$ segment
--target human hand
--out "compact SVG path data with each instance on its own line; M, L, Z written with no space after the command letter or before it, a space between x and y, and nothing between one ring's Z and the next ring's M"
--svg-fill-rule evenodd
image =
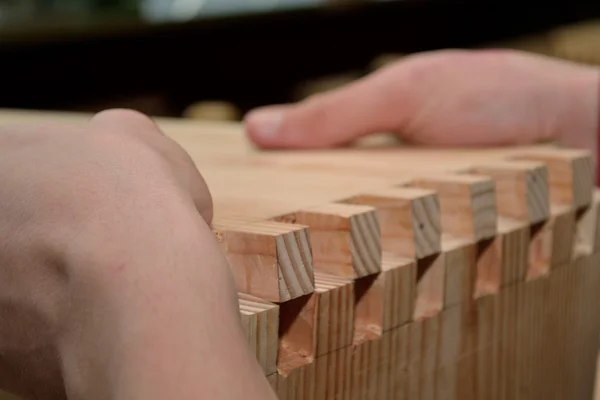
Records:
M595 150L595 145L598 114L598 69L590 67L517 51L480 51L440 50L408 56L364 78L339 89L313 96L297 104L269 106L251 112L244 118L248 136L258 146L266 148L315 148L341 145L370 133L391 132L398 134L404 141L418 144L446 146L472 146L527 144L550 140L569 146Z
M117 110L96 114L86 125L44 125L0 128L0 319L0 388L26 398L62 399L165 398L241 398L252 387L269 387L258 380L232 388L228 383L231 368L241 369L243 377L260 376L243 338L235 289L225 260L208 225L212 218L212 201L208 188L187 152L165 136L149 118L131 111Z

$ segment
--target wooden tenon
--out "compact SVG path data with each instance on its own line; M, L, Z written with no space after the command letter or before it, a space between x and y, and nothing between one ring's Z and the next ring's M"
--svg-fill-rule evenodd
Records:
M251 148L237 124L189 122L158 120L165 133L180 143L192 156L211 189L215 204L214 230L231 265L239 293L240 313L249 344L274 390L282 400L507 399L583 399L592 397L600 332L600 194L595 188L590 153L548 145L486 149L430 149L395 146L384 141L361 143L355 147L324 151L267 152ZM18 118L21 114L5 114L4 119Z

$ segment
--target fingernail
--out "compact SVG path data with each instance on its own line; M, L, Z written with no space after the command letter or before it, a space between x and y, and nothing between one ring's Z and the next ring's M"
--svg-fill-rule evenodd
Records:
M264 110L256 111L248 118L255 135L266 140L274 138L278 136L283 120L283 111L275 109L266 109Z

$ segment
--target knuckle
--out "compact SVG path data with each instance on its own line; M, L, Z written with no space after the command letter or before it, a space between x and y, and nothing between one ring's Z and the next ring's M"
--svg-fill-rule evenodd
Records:
M92 119L92 121L96 121L100 120L105 121L113 121L117 123L122 122L139 124L140 125L145 125L156 126L153 122L149 117L142 113L138 111L131 109L122 109L117 108L101 111L96 113Z
M212 197L204 180L188 152L178 143L165 135L147 136L161 132L150 118L136 111L124 109L115 109L107 110L97 114L92 122L97 122L110 130L114 129L127 134L107 135L100 135L96 138L108 146L108 151L126 163L134 163L137 167L131 168L126 166L126 170L145 170L144 176L152 176L155 182L161 176L185 191L191 196L198 209L205 219L212 220L213 210Z
M151 118L144 114L135 110L129 109L108 109L95 114L90 121L91 125L111 132L141 137L149 135L153 135L164 136L158 126Z

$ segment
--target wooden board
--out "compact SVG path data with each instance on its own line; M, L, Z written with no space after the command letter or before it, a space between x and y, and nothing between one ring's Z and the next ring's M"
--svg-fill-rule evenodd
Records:
M158 119L159 126L190 153L208 184L215 202L214 231L220 241L238 285L241 316L250 345L280 399L559 399L592 398L600 333L600 194L594 188L590 153L547 145L485 149L436 149L401 146L387 137L373 137L350 148L322 151L261 151L248 144L239 125ZM59 119L84 123L86 116L5 111L0 114L0 123Z

